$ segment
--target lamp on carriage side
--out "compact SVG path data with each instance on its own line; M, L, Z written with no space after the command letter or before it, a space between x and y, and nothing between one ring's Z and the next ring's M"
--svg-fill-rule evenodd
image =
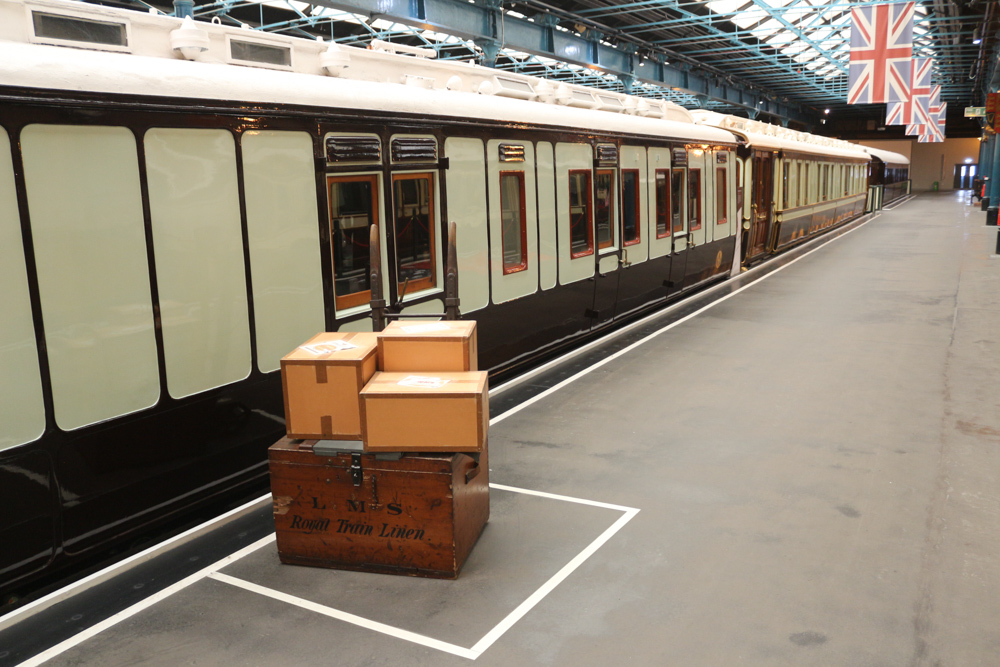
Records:
M193 18L189 16L184 19L181 27L171 32L170 37L171 48L180 54L184 59L194 61L199 60L201 56L209 47L209 37L207 32L197 27Z
M350 57L345 48L332 41L326 50L320 56L320 63L322 68L328 75L336 77L341 75L345 69L350 66Z

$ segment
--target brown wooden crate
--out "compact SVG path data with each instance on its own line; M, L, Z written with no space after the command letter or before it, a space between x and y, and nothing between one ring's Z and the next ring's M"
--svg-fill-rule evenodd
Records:
M379 369L390 372L457 372L478 370L478 359L476 322L468 320L433 322L393 321L378 335Z
M379 460L375 454L357 454L361 467L361 484L355 487L351 472L351 453L322 457L311 452L312 443L284 438L269 449L269 458L274 515L279 556L283 563L353 570L455 579L489 518L489 488L487 451L482 451L478 461L466 454L434 455L403 455L397 460Z
M372 333L335 333L320 333L281 359L281 369L287 433L293 438L338 439L361 439L360 391L376 371L377 353L376 335ZM341 340L357 347L338 351L328 346Z
M366 451L455 452L479 452L485 447L489 417L487 372L436 373L432 375L404 373L376 373L361 392L362 438ZM430 385L440 380L441 386L416 386L421 379L426 379ZM414 383L406 384L412 378L417 378Z

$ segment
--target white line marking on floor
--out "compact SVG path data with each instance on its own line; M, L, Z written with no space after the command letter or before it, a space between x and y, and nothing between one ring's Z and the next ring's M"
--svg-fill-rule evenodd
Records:
M212 579L232 585L257 594L264 596L367 629L428 647L470 659L474 659L480 655L466 648L375 621L301 598L224 574L217 572L210 575Z
M613 354L608 356L544 391L517 405L490 420L490 426L497 424L509 417L532 405L599 368L613 361L675 327L726 301L747 289L773 276L796 263L802 259L823 248L830 243L862 228L867 222L841 234L825 243L811 250L766 274L707 305L671 323Z
M127 619L208 576L212 573L275 541L275 535L272 534L255 542L135 604L37 655L22 663L18 667L32 667L40 665L113 626Z
M622 511L623 515L504 618L470 649L382 623L310 601L219 572L208 574L213 579L228 584L383 634L462 657L475 660L600 548L638 513L639 509L579 498L495 484L490 484L491 488L556 500Z

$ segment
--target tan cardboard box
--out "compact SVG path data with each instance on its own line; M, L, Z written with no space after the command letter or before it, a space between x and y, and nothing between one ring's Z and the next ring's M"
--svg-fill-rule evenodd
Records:
M362 437L366 451L419 452L467 452L482 451L486 441L489 420L487 372L437 373L396 373L378 372L362 390Z
M467 320L433 322L413 321L393 321L379 335L378 343L379 357L379 369L386 372L457 372L478 370L478 359L476 322Z
M320 333L284 357L280 363L281 369L287 432L289 437L301 439L361 439L362 428L359 392L376 372L377 340L375 333Z

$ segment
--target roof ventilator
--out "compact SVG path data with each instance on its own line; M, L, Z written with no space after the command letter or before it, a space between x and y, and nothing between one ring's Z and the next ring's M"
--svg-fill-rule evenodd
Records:
M534 100L538 95L532 86L528 82L498 76L493 78L496 86L495 94L499 96L509 97L526 100Z
M380 140L376 137L335 136L326 138L326 150L328 163L347 162L381 162Z
M523 145L507 144L499 144L499 162L525 162L525 150Z
M372 40L369 45L372 50L380 52L385 52L395 54L402 53L424 58L432 59L437 57L437 52L433 49L417 47L383 41L384 40Z
M434 139L416 138L396 138L391 141L391 154L393 162L419 162L424 163L437 161L437 144Z

